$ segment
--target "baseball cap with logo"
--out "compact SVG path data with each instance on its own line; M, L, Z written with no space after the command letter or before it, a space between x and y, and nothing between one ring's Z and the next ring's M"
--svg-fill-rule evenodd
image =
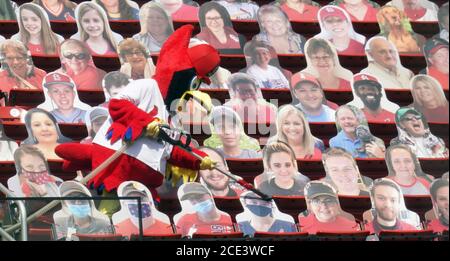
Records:
M317 79L313 76L309 74L300 72L300 73L293 75L291 79L291 82L294 89L300 87L296 85L300 84L298 83L308 82L312 83L320 87L322 87L321 86Z
M183 190L183 194L180 199L182 201L190 199L195 197L198 196L206 194L211 195L209 191L203 185L199 183L187 183L186 185L185 183Z
M308 199L312 199L319 196L327 195L333 197L337 197L336 193L331 186L323 182L322 182L313 181L308 183L305 187L305 195Z
M50 73L46 75L43 82L43 86L47 88L53 85L58 84L62 84L73 88L75 86L73 81L68 75L56 72L52 73Z
M439 50L443 48L449 48L449 44L444 40L437 38L432 38L425 43L424 48L424 53L426 57L431 57L429 56L433 55Z
M321 8L319 12L319 17L323 20L327 19L329 17L338 17L344 20L347 20L347 17L342 9L339 8L334 6L326 6L322 8Z
M423 115L419 112L413 108L405 107L398 109L395 115L395 119L398 124L407 114L412 114L423 117Z
M354 75L353 79L354 87L355 88L363 84L370 84L376 86L380 91L382 87L377 78L369 74L361 73L357 73L359 74Z

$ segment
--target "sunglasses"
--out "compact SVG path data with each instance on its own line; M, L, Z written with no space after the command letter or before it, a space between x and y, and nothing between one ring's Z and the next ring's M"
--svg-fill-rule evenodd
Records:
M64 57L71 60L72 59L75 57L78 60L83 60L87 58L87 55L84 53L72 54L74 53L66 53L68 54L64 54Z
M415 115L417 116L406 117L401 120L406 121L413 121L414 119L417 120L421 120L422 118L421 116Z

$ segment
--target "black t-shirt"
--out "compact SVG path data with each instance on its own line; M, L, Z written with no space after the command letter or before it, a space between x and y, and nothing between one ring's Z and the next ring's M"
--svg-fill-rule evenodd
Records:
M281 188L276 184L274 179L270 179L265 181L261 183L260 188L261 192L262 192L271 196L273 195L290 196L303 196L303 191L304 187L306 184L300 181L294 179L294 183L292 187L288 189Z
M71 20L67 18L69 17L70 15L71 19L75 20L74 10L71 9L65 6L64 7L62 11L59 15L56 16L50 12L44 7L43 7L46 11L48 15L50 21L54 20L59 21L64 21Z

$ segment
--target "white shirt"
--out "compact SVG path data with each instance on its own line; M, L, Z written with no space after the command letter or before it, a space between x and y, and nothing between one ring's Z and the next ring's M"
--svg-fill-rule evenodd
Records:
M289 82L279 69L273 66L269 65L266 70L262 68L255 64L253 64L247 69L247 73L255 78L260 88L281 89L289 89Z
M363 73L370 74L378 78L382 86L386 89L410 89L409 82L410 84L410 79L414 76L413 72L403 67L397 67L397 72L395 73L374 62L369 62L368 67L360 71Z

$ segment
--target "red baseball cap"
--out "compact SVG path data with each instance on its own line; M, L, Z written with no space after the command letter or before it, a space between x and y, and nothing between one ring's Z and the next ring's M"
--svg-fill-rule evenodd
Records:
M56 72L54 72L46 75L44 79L43 86L47 88L55 84L62 84L73 88L75 86L72 80L68 75Z
M347 17L342 9L339 8L334 6L323 6L319 11L319 18L322 20L324 20L329 17L333 16L342 18L343 20L347 20Z
M353 80L354 87L356 87L361 84L365 83L370 82L370 84L376 85L377 87L381 89L381 85L377 79L373 76L369 74L361 73L354 75Z
M307 73L305 73L299 72L301 73L294 74L291 79L291 86L295 89L297 84L304 82L310 82L320 87L321 87L320 83L318 82L317 78Z
M188 55L197 74L197 76L208 84L212 83L209 78L213 73L214 74L220 64L220 57L218 52L215 48L208 44L202 44L191 47L187 51Z

